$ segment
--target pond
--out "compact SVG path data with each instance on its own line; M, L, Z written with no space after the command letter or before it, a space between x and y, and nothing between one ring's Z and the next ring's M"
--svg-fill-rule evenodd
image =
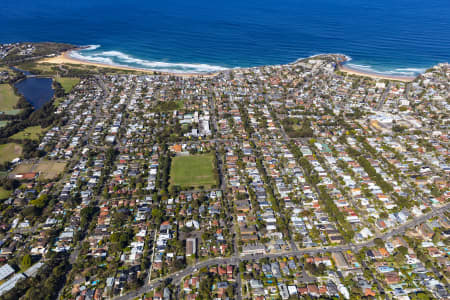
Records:
M52 99L54 92L52 88L52 78L36 77L29 76L15 84L15 86L20 94L22 94L29 103L31 103L34 109L38 109L42 107L45 103Z

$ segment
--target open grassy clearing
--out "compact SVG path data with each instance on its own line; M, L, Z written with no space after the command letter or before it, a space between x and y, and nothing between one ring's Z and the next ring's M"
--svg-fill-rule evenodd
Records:
M74 86L76 86L80 81L80 79L79 78L71 77L56 77L55 80L60 83L62 87L63 87L66 94L69 93L70 93Z
M9 137L12 139L16 139L20 140L25 139L34 140L38 140L40 136L41 135L48 129L46 128L41 128L41 126L37 125L39 126L34 126L28 127L21 131Z
M209 188L217 183L214 174L214 159L213 154L203 154L199 155L179 156L173 158L170 173L170 184L182 187L180 188L195 187L193 188L202 186Z
M14 110L14 106L18 103L19 98L14 92L13 88L8 84L0 84L0 111L6 112L9 111Z
M53 100L53 104L56 108L66 99L62 97L61 97L60 98L56 98Z
M135 70L129 70L111 67L103 67L85 64L63 63L55 64L57 63L48 63L43 60L38 62L27 62L16 66L20 69L29 71L35 74L54 76L57 76L63 74L74 77L90 74L148 74L152 72L147 72Z
M8 115L17 115L21 113L22 111L22 109L14 109L10 110L3 112Z
M183 100L179 100L177 101L162 101L157 103L152 109L153 112L168 112L176 110L180 110L184 108L184 102Z
M16 158L21 156L22 152L22 146L18 144L14 143L8 143L6 144L1 144L0 147L0 163L8 162Z
M16 66L16 67L22 70L25 70L30 72L34 74L47 75L55 75L60 71L58 67L54 65L48 64L38 64L35 62L26 62Z
M21 163L13 170L12 174L16 174L34 172L40 173L39 179L53 179L63 172L66 165L66 162L53 161L49 160L42 160L38 163Z
M11 191L9 191L1 187L0 188L0 200L7 199L11 193Z
M6 126L7 125L9 121L3 121L5 120L1 121L0 122L0 128Z

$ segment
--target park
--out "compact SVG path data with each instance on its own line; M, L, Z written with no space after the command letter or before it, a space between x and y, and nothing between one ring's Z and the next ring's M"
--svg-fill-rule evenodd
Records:
M215 162L214 156L211 152L206 154L202 154L182 156L175 156L172 160L170 175L170 180L171 186L178 186L183 189L192 188L211 188L217 184L215 173Z

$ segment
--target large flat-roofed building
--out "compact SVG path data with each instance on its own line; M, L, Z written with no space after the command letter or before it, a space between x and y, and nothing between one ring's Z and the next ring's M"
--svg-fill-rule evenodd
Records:
M265 254L266 252L266 248L264 245L260 244L256 244L252 245L246 245L242 247L242 251L241 255L247 255L252 254L250 255L259 254Z
M1 267L0 268L0 280L2 280L6 278L15 272L13 268L10 265L6 264Z
M196 238L188 238L186 241L186 256L191 256L196 254L196 246L197 248Z
M332 258L336 265L337 269L342 270L348 269L349 266L348 265L342 253L338 252L333 252L332 254Z

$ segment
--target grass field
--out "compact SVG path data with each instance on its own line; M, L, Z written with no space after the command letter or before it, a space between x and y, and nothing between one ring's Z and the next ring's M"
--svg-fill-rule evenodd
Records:
M76 86L80 81L80 79L79 78L71 77L56 77L55 80L61 84L64 89L66 94L69 93L70 93L74 86Z
M46 131L47 128L41 128L41 126L30 126L32 127L28 127L21 131L9 137L12 139L16 139L20 140L25 139L34 140L38 140L41 134Z
M12 174L26 173L31 172L36 172L40 173L39 179L52 179L56 178L59 174L63 172L66 165L66 163L62 162L47 160L42 160L38 163L23 163L19 165L13 170Z
M22 146L18 144L14 143L9 143L5 144L1 144L0 147L0 163L2 163L10 161L16 158L21 156L22 152Z
M8 121L0 121L0 128L6 126L8 123Z
M172 101L160 102L155 105L152 109L153 112L171 112L169 111L179 110L183 109L184 105L184 101L183 100L179 100L177 101Z
M11 193L11 191L9 191L1 187L0 188L0 200L7 199Z
M202 154L200 155L178 156L173 158L170 173L170 183L181 187L182 188L203 186L209 188L213 185L217 184L214 174L214 169L215 167L213 161L214 159L212 154Z
M60 71L56 65L44 64L39 64L35 62L26 62L16 66L16 67L23 70L29 71L34 74L47 75L55 75Z
M8 115L17 115L21 113L22 111L22 109L14 109L10 110L3 112Z
M79 74L81 75L92 74L149 74L149 72L129 70L118 69L113 67L109 68L105 67L101 67L90 65L77 64L65 63L62 64L48 63L44 61L34 62L27 62L16 66L20 69L29 71L36 74L53 76L57 76L64 73L61 69L65 69L69 71L73 74Z
M9 111L14 110L14 106L16 105L19 98L14 92L13 88L8 84L0 84L0 111L6 112Z
M56 108L66 99L62 97L61 97L59 98L55 98L53 102L53 104Z

